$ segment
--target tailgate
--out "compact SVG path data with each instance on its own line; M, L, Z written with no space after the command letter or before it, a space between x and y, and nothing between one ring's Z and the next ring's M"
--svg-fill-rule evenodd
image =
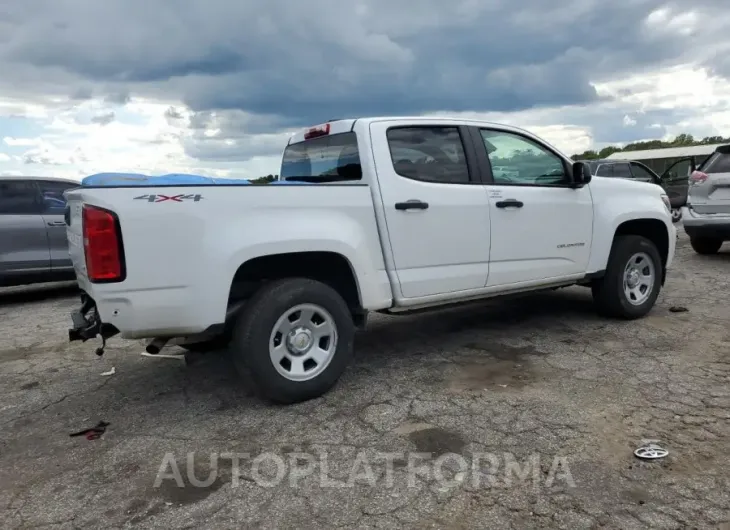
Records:
M730 214L730 145L716 148L715 152L702 163L690 178L690 184L688 202L693 210L700 214L716 214L725 215Z
M689 201L693 210L701 214L730 214L730 173L710 173L704 182L690 186L689 195Z
M76 275L82 289L86 289L86 285L88 278L85 259L82 229L82 214L83 200L81 195L81 191L70 191L66 193L67 205L67 209L65 215L66 229L69 248L69 252Z

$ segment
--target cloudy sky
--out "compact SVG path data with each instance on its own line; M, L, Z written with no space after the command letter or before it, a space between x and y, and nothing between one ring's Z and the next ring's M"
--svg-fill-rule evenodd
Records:
M128 171L152 174L183 172L247 178L277 172L282 150L291 131L334 118L370 115L454 114L525 126L572 154L608 144L667 137L686 131L697 136L730 135L730 2L726 0L559 0L307 0L96 0L6 0L0 4L0 174L27 174L81 177L95 172Z

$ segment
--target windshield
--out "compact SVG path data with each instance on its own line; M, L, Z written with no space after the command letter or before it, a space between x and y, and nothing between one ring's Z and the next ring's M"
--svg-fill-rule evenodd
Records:
M324 182L359 181L362 175L356 135L353 131L329 136L324 136L290 145L285 149L280 174L280 179L285 181Z

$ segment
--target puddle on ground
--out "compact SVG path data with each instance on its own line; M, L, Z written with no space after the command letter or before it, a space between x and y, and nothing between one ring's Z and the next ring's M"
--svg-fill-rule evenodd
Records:
M480 391L485 389L522 388L531 381L531 375L524 362L496 360L477 364L460 365L448 379L448 389L453 392L459 392Z
M531 346L519 347L508 346L501 344L479 343L468 343L463 347L480 353L466 357L463 364L458 364L445 375L445 384L450 392L476 392L484 390L519 389L536 380L534 369L530 357L547 355Z
M461 454L466 444L466 442L458 435L450 431L436 427L412 431L408 436L415 446L418 452L429 453L434 457L452 453Z
M631 488L623 491L621 495L623 499L633 503L643 504L651 499L647 491L641 488Z
M514 360L528 356L544 356L547 354L531 346L526 346L518 347L495 343L483 342L471 342L466 344L462 347L478 352L480 359L484 353L484 359L492 358L500 360Z
M190 472L194 472L193 479L197 484L193 484L188 475L187 460L176 462L176 468L171 464L164 469L163 479L157 488L152 487L152 492L155 496L160 497L165 501L178 505L194 504L203 500L222 487L226 480L226 476L230 476L230 467L224 468L225 460L220 461L217 471L213 470L216 475L214 480L208 484L211 473L209 462L196 461ZM179 470L179 477L183 487L173 476L175 469Z

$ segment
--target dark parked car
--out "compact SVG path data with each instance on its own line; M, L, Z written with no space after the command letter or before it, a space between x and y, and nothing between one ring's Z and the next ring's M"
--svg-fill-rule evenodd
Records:
M69 253L64 215L66 208L66 202L63 194L66 190L80 186L79 182L49 177L12 177L2 176L0 180L0 286L20 285L41 282L65 280L75 280L75 275Z
M689 186L689 174L695 170L694 158L688 157L677 161L659 175L647 166L639 162L607 159L589 160L583 161L589 164L593 175L604 177L610 177L631 179L658 184L664 188L670 200L672 208L672 220L677 223L682 217L681 208L686 204ZM680 164L689 161L690 169L686 175L682 175L674 169Z

